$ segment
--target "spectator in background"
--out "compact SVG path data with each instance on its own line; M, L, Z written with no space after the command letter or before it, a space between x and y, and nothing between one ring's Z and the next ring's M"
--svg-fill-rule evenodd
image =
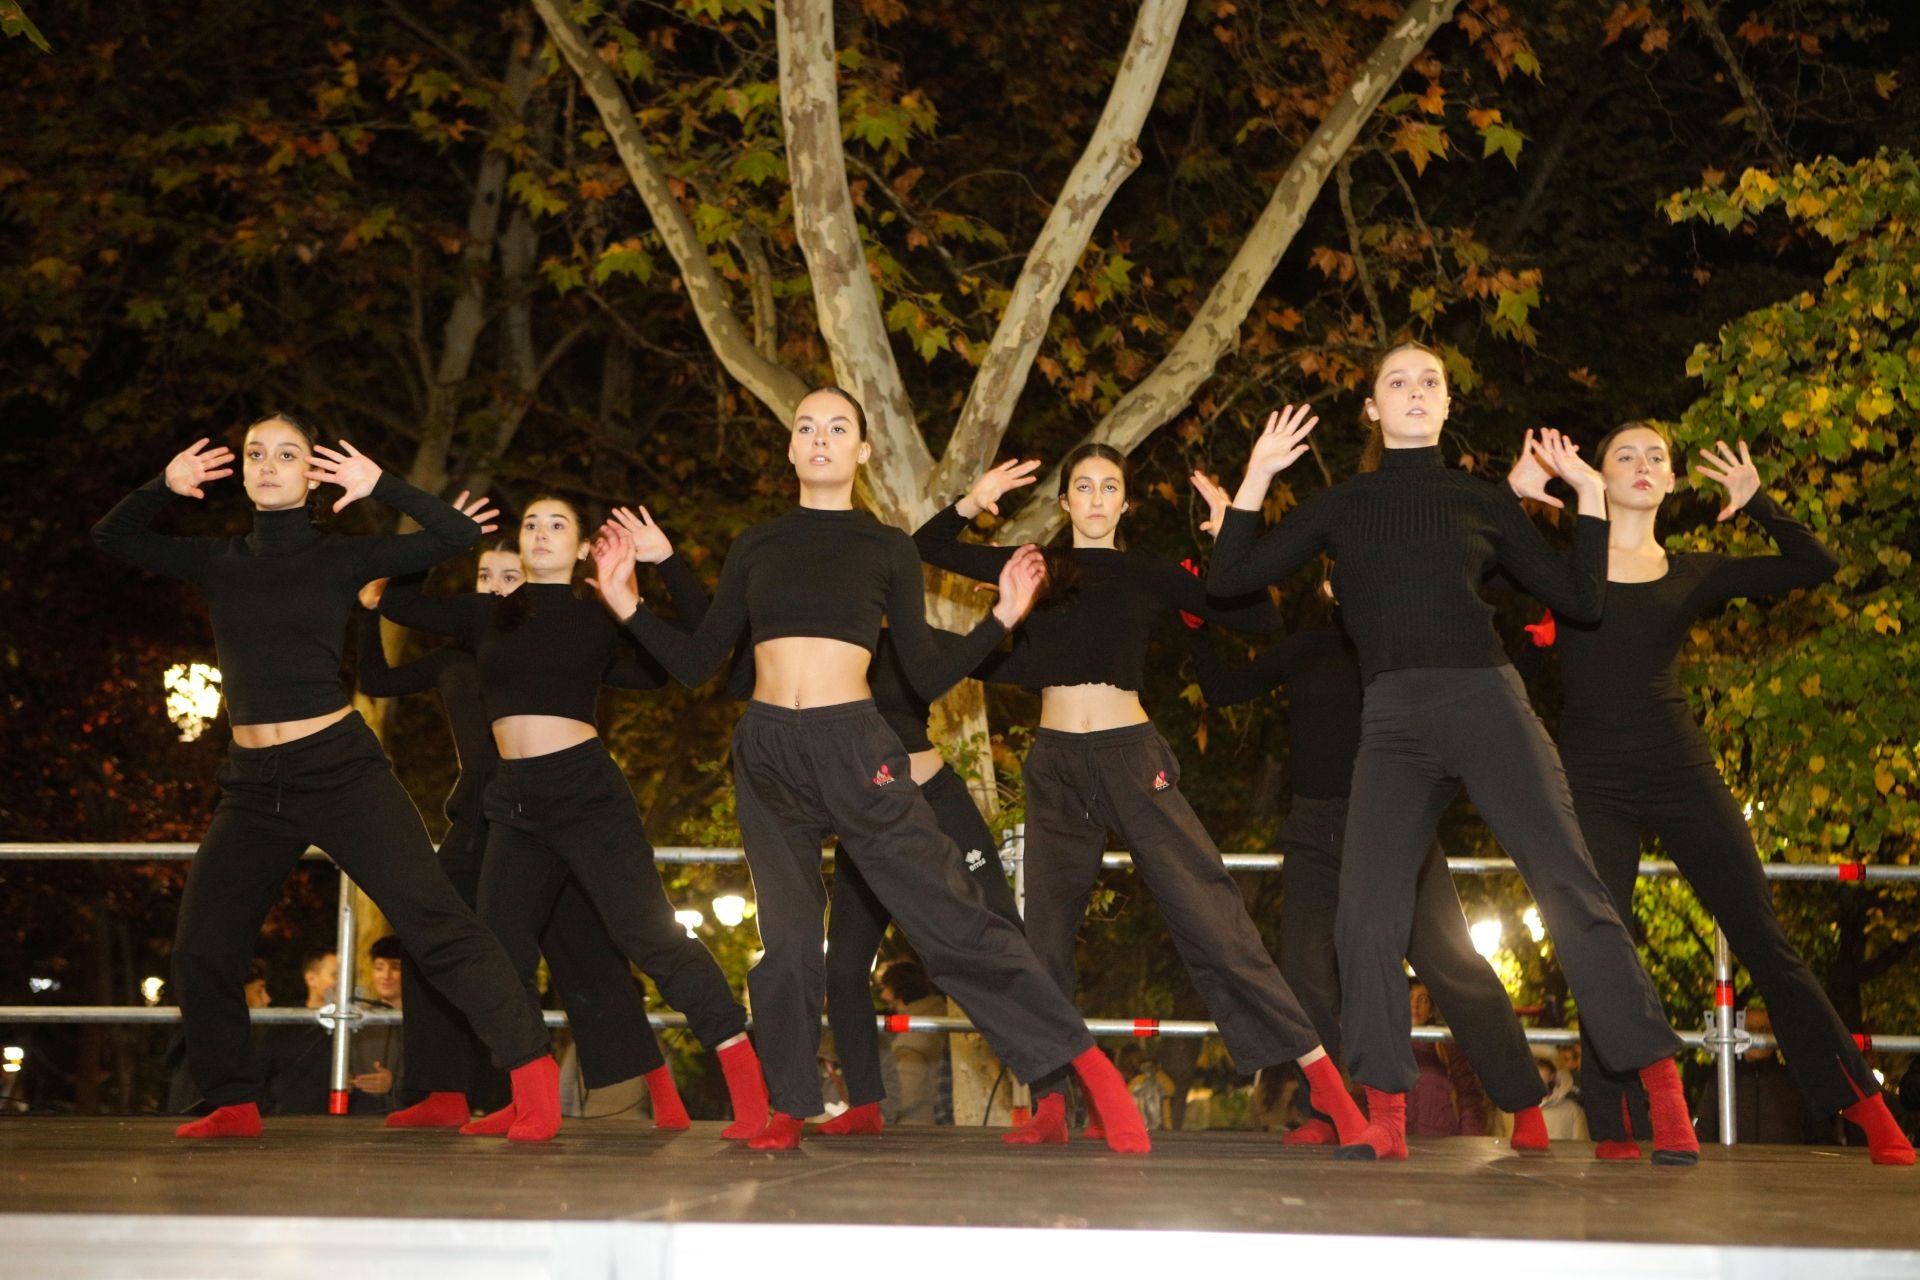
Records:
M353 1036L350 1060L350 1081L353 1092L349 1114L387 1114L407 1104L402 1076L403 1058L402 1028L398 1025L360 1025ZM362 1010L400 1010L403 1003L403 951L398 937L388 934L374 941L370 946L371 992L355 1001Z
M1575 1075L1566 1065L1561 1048L1549 1045L1535 1045L1533 1054L1548 1094L1540 1105L1550 1139L1567 1139L1586 1140L1589 1135L1584 1111L1580 1107Z
M317 1021L294 1024L277 1024L265 1028L258 1042L264 1089L262 1110L270 1114L326 1114L328 1101L331 1036ZM305 1008L316 1011L333 999L339 977L338 959L332 948L309 950L302 962L302 977L306 992Z
M1836 1143L1842 1139L1834 1117L1823 1120L1810 1117L1794 1079L1775 1049L1754 1047L1742 1055L1735 1065L1735 1131L1737 1142L1773 1144ZM1718 1141L1720 1132L1718 1070L1710 1070L1697 1114L1701 1141ZM1743 1015L1745 1030L1757 1036L1772 1036L1771 1018L1763 1004L1749 1004Z
M1463 1052L1452 1042L1413 1041L1412 1050L1420 1074L1406 1102L1406 1132L1409 1137L1484 1136L1488 1131L1488 1105L1482 1085ZM1434 1023L1434 1006L1426 986L1415 979L1409 986L1409 1003L1413 1026L1426 1026Z
M934 1124L940 1073L946 1050L946 1034L937 1032L907 1032L891 1036L891 1051L900 1084L899 1122L903 1124ZM892 1013L914 1016L945 1016L946 999L935 992L923 967L915 960L900 960L889 965L881 975L881 996Z

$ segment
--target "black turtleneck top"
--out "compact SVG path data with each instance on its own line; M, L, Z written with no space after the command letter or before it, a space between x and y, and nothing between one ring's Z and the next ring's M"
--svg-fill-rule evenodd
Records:
M361 609L356 647L358 684L362 692L371 697L396 697L437 690L454 740L460 773L454 788L455 796L484 785L496 770L498 758L481 689L479 669L472 653L454 644L445 645L399 667L390 666L384 653L379 612Z
M419 532L380 536L345 536L315 528L305 506L283 511L254 511L254 530L244 537L180 537L158 534L149 527L163 509L182 501L166 487L164 475L135 490L93 528L94 541L105 551L140 568L194 583L208 602L230 723L246 725L302 720L337 712L346 702L340 679L345 632L360 587L375 578L420 572L459 553L480 536L480 526L444 502L383 472L370 496L420 523Z
M739 640L750 646L778 638L804 636L839 640L875 651L885 619L909 684L923 697L934 700L955 682L948 672L974 670L1006 631L990 613L945 654L936 647L925 613L921 565L909 536L862 511L796 508L742 532L729 550L711 607L691 636L641 607L626 624L643 645L680 682L694 687L711 677Z
M1100 548L1073 548L1069 553L1079 569L1079 581L1063 594L1043 597L1016 634L1010 654L993 665L991 680L1032 689L1102 683L1137 693L1144 688L1145 657L1157 618L1180 609L1238 631L1271 632L1284 625L1280 614L1257 586L1254 597L1226 602L1209 594L1206 583L1175 564L1134 552ZM951 505L923 525L913 538L925 562L979 581L994 581L1016 548L962 542L958 539L971 523Z
M1738 557L1712 553L1671 553L1664 577L1640 583L1609 582L1606 613L1598 623L1555 619L1555 647L1561 655L1564 699L1561 727L1562 754L1626 753L1643 762L1710 764L1714 758L1681 689L1677 657L1697 616L1734 598L1770 596L1823 583L1835 575L1840 563L1813 533L1760 493L1744 509L1769 532L1783 555Z
M1492 624L1493 609L1477 591L1494 569L1503 569L1523 588L1567 619L1598 620L1605 595L1608 522L1597 517L1577 516L1570 556L1552 549L1508 488L1443 466L1439 446L1385 450L1380 468L1312 496L1261 535L1258 512L1229 508L1215 547L1207 586L1220 593L1246 592L1281 581L1323 552L1334 559L1332 578L1347 632L1353 638L1365 680L1398 668L1500 667L1509 661Z
M382 614L405 626L450 637L474 652L489 722L517 715L549 715L596 724L597 696L602 685L631 689L655 689L667 683L667 672L634 645L597 599L581 599L571 583L524 583L509 597L481 592L433 599L422 594L420 577L391 582L380 601ZM657 566L683 625L696 624L706 608L706 597L689 565L675 554Z
M1294 796L1306 798L1347 798L1360 738L1363 689L1357 657L1343 631L1337 625L1294 632L1240 668L1230 668L1222 659L1207 628L1193 629L1190 644L1202 692L1209 705L1224 706L1253 700L1285 684L1289 691L1289 765Z

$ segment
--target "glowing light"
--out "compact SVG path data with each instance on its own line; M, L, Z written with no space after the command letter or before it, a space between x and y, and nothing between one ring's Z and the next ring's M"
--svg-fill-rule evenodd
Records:
M700 911L691 909L685 909L674 912L674 919L685 928L689 937L696 937L696 930L705 922L705 917Z
M141 994L147 1005L152 1006L157 1005L160 1001L161 993L164 986L164 980L157 976L149 976L140 983Z
M5 1059L0 1064L0 1069L7 1073L16 1073L21 1072L24 1058L24 1049L18 1046L6 1046L0 1052L0 1058Z
M1476 952L1485 958L1491 959L1499 950L1503 937L1503 927L1499 919L1491 918L1474 923L1470 928L1470 937Z
M1537 944L1545 940L1546 932L1537 906L1529 906L1522 916L1522 923L1526 928L1531 940Z
M181 742L195 742L219 713L222 676L218 669L204 663L174 664L168 668L163 678L168 717L179 730Z
M1872 1069L1872 1073L1875 1078L1877 1083L1884 1087L1885 1084L1885 1077L1883 1072L1878 1069Z
M28 981L30 992L38 994L58 989L59 985L58 980L48 977L30 977Z
M1754 806L1752 802L1746 802L1743 806L1743 815L1747 820L1751 820L1755 811Z
M746 917L747 903L744 897L736 894L726 894L715 898L711 905L714 918L719 924L729 928L739 926Z

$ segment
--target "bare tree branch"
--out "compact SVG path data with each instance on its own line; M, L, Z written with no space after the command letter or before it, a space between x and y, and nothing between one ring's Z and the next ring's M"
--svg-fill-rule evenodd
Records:
M809 271L819 323L831 357L836 379L862 402L875 448L867 470L883 509L894 517L919 515L927 500L921 495L932 461L891 347L853 208L841 133L832 0L780 0L776 7L780 100L785 130L796 234Z
M1388 331L1386 318L1365 259L1360 229L1353 209L1350 155L1343 155L1336 168L1336 185L1339 203L1348 238L1356 275L1369 309L1375 328L1375 341L1383 341Z
M1142 160L1137 139L1157 94L1186 8L1186 0L1143 0L1103 112L1034 242L973 382L945 454L928 490L933 494L961 488L987 466L998 451L1056 306L1107 205Z
M1152 432L1178 415L1232 347L1248 312L1298 231L1328 179L1384 96L1439 28L1449 21L1460 0L1412 0L1284 172L1260 217L1182 335L1159 365L1127 394L1087 436L1129 453ZM1063 518L1056 503L1029 503L1001 537L1006 542L1045 540ZM1037 486L1035 492L1055 492L1058 486L1057 465Z
M807 389L803 379L762 354L731 309L724 281L713 267L686 212L672 193L663 165L651 150L612 71L600 60L566 12L565 0L532 0L553 41L593 101L636 190L677 267L702 330L729 374L778 416L786 419Z
M1791 159L1785 143L1777 131L1770 113L1758 95L1757 90L1719 24L1716 11L1708 9L1703 0L1683 0L1685 9L1699 26L1727 69L1749 113L1752 129L1779 169L1785 171L1791 168Z

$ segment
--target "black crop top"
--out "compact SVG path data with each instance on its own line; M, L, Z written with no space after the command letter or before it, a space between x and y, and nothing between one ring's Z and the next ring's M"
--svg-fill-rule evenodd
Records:
M1228 668L1206 628L1191 632L1191 649L1203 694L1210 705L1223 706L1253 700L1285 684L1289 691L1288 742L1292 790L1295 796L1315 798L1347 797L1359 743L1363 693L1357 656L1338 625L1295 632L1260 654L1246 667Z
M1444 467L1439 447L1385 450L1380 470L1362 474L1311 497L1262 535L1259 513L1236 508L1228 510L1215 549L1207 585L1218 592L1244 592L1283 580L1322 552L1334 557L1332 578L1348 634L1353 638L1367 681L1384 671L1408 668L1507 666L1508 659L1492 624L1493 609L1477 591L1496 566L1509 572L1519 585L1563 617L1598 620L1605 596L1608 522L1595 517L1577 516L1570 555L1553 550L1508 488Z
M685 634L642 607L627 621L629 629L678 681L693 687L709 678L740 639L750 646L778 638L801 636L840 640L874 651L885 618L910 686L931 701L953 684L945 672L974 670L1006 630L990 613L946 655L937 650L926 619L921 566L910 537L863 511L798 508L742 532L730 548L711 606L693 634Z
M360 610L357 643L357 678L361 691L371 697L396 697L433 690L439 693L454 742L460 774L454 791L479 785L492 776L499 761L481 689L478 667L472 652L453 644L444 645L401 667L389 666L382 644L379 612Z
M1010 655L994 664L992 680L1031 689L1101 683L1137 693L1144 688L1144 665L1154 622L1164 613L1181 609L1237 631L1270 632L1283 626L1282 616L1262 592L1250 599L1224 601L1209 595L1205 584L1180 566L1141 554L1113 549L1075 548L1071 553L1080 569L1080 580L1064 598L1044 597L1016 634ZM951 505L924 524L913 538L925 562L976 580L994 581L1016 548L961 542L958 537L971 523Z
M164 475L135 490L93 528L94 540L103 550L135 566L198 585L208 602L230 723L244 725L297 721L334 713L347 704L340 677L345 635L359 588L375 578L420 572L459 553L481 535L479 525L439 499L383 472L370 496L419 522L418 533L376 536L338 534L315 528L305 507L271 512L255 510L253 531L244 537L181 537L158 534L149 527L163 509L182 501L166 487Z
M571 584L527 582L514 593L526 610L516 625L506 607L511 598L481 592L435 599L421 595L419 578L391 583L381 602L382 613L405 626L451 637L474 650L489 721L520 715L549 715L595 724L597 696L602 685L632 689L653 689L666 684L667 672L636 648L599 602L578 597ZM658 565L683 625L697 623L705 607L705 595L690 567L676 555Z
M1785 513L1762 492L1750 500L1744 510L1767 530L1784 555L1736 557L1712 553L1670 554L1667 573L1657 580L1635 583L1609 582L1606 614L1597 624L1555 619L1556 647L1561 655L1564 698L1561 739L1571 751L1607 738L1651 748L1667 743L1700 739L1697 724L1680 685L1677 657L1697 616L1733 598L1769 596L1831 580L1840 563L1808 528ZM1693 762L1711 760L1702 740Z

